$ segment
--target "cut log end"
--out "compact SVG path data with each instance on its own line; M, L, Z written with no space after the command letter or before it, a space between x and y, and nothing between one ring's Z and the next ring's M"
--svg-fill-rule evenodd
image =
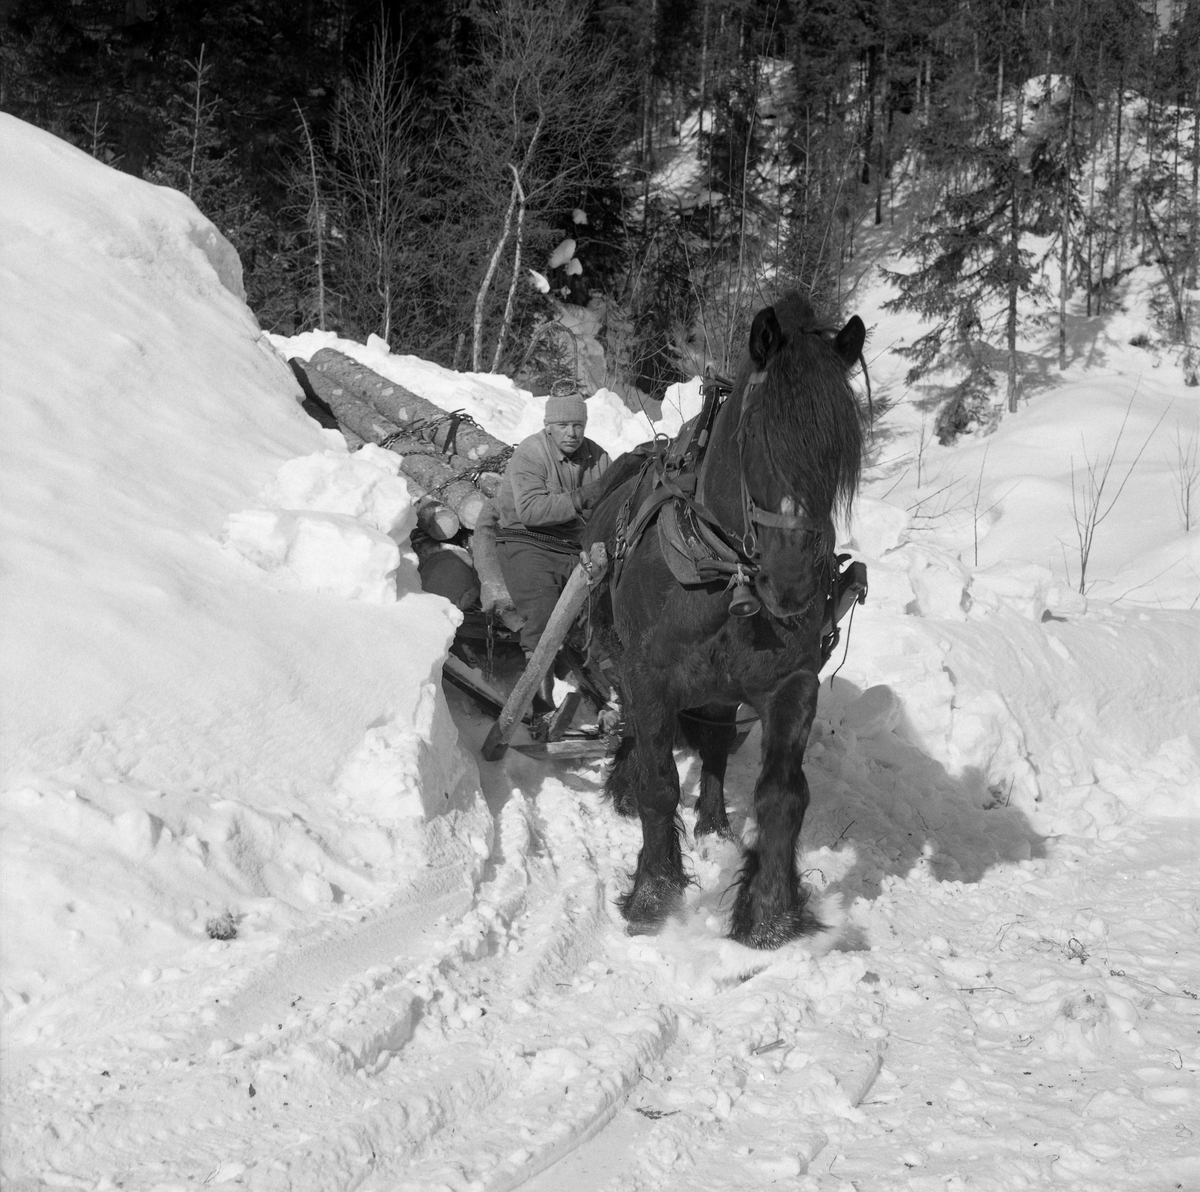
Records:
M419 529L430 537L438 541L448 541L458 533L462 524L458 515L450 507L434 498L425 497L419 505L417 511L417 524Z

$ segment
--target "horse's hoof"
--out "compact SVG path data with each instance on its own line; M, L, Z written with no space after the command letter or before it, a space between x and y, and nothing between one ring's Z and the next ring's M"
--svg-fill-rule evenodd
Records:
M825 929L825 925L804 907L780 913L755 922L744 907L735 906L729 938L748 947L763 950L775 949L792 940L817 933Z
M683 904L682 887L669 879L660 877L644 880L631 891L619 899L619 908L627 923L627 933L633 935L648 935L657 934L670 916L680 910Z
M627 920L625 932L627 936L652 936L660 934L665 924L665 919L653 919L651 920Z
M617 813L624 818L637 818L639 814L638 804L635 797L630 796L621 796L613 798L613 806Z
M694 839L698 842L707 837L715 837L719 840L736 843L735 835L727 819L722 819L698 817L693 831Z

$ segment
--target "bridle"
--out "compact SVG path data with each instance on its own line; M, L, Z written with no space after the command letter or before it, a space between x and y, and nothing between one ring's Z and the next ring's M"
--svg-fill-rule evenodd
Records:
M794 513L776 512L759 506L754 500L749 488L745 457L749 417L760 409L755 390L767 380L767 369L763 368L750 374L742 393L736 433L738 472L744 532L738 537L725 531L725 536L739 557L739 563L729 585L730 589L739 584L747 585L761 572L761 548L756 527L768 527L811 536L820 532L798 499ZM783 620L795 620L803 617L810 611L822 589L819 584L809 599L797 612L786 614L772 614ZM826 569L829 574L831 588L836 578L836 569L832 564L832 552L826 551ZM697 488L698 500L703 492L706 458L701 467ZM763 441L769 458L770 454L769 442Z

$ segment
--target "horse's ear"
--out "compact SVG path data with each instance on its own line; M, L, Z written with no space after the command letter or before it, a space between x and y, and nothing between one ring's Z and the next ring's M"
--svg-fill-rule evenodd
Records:
M758 369L762 369L783 344L783 334L773 307L767 307L758 313L753 320L749 341L749 349L751 357Z
M849 368L858 362L861 356L866 334L865 326L859 316L854 314L834 339L834 348Z

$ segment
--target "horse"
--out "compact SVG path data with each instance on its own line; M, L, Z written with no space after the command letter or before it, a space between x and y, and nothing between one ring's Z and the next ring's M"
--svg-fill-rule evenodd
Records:
M703 767L694 833L730 835L723 790L725 764L735 737L737 706L748 702L762 719L762 766L754 791L755 838L744 851L730 921L730 937L753 948L771 948L824 927L808 909L797 866L797 843L810 795L801 763L817 706L823 617L836 577L834 517L849 510L861 473L864 419L848 377L861 358L866 328L856 315L839 329L818 319L808 301L794 293L756 314L733 389L715 415L697 476L694 504L737 555L732 576L684 586L676 579L653 532L627 539L628 516L646 491L645 468L629 456L615 463L589 522L584 549L601 540L621 567L592 612L602 637L615 638L617 683L627 727L605 784L618 812L641 818L642 842L631 887L618 901L631 934L654 933L680 906L687 883L681 849L680 789L673 751L678 737L699 750Z

